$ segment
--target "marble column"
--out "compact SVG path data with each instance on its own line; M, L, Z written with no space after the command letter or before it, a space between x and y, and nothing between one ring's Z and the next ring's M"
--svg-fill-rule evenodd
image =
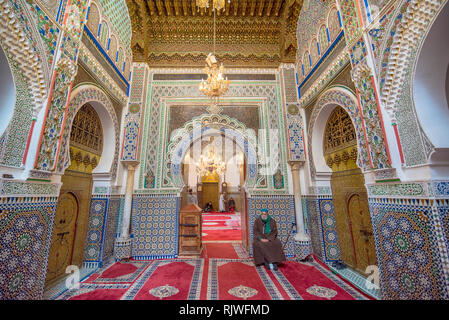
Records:
M124 206L120 238L116 239L115 246L115 256L116 260L126 259L131 257L131 241L129 232L130 228L131 215L132 207L132 199L134 188L134 180L136 167L139 162L127 162L123 164L127 165L127 173Z
M294 237L295 241L310 241L309 236L305 232L304 221L304 217L302 208L301 191L299 170L303 163L302 161L290 161L289 163L291 167L292 176L293 180L293 186L295 206L296 224L297 231Z
M132 199L134 183L134 178L135 174L136 164L129 163L127 166L127 176L125 193L124 208L123 218L122 221L121 238L129 238L130 220L131 216L132 204Z

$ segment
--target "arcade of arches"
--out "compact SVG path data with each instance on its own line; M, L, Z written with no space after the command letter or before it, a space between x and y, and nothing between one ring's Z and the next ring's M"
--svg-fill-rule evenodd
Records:
M222 9L202 8L199 1L82 0L78 1L6 0L0 2L0 299L176 299L180 300L273 299L449 299L449 95L448 91L449 7L446 0L320 0L226 1ZM274 270L253 264L253 226L262 209L267 209L277 224L277 232L287 259ZM217 82L227 78L229 86L212 99L203 88L214 81L204 65L214 68L213 57L224 66ZM80 288L67 288L65 281L74 270L80 275Z

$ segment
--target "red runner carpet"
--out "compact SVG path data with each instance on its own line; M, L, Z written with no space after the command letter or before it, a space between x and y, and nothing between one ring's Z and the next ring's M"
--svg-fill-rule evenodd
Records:
M268 270L262 266L256 267L240 243L205 243L202 258L117 262L99 271L81 283L79 289L68 290L60 294L56 299L72 300L159 300L163 299L180 300L250 300L254 299L261 300L310 300L343 300L368 299L353 286L348 284L314 259L305 263L290 260L280 264L277 271Z
M233 241L241 241L242 237L241 232L241 219L239 213L224 212L222 213L203 213L202 234L202 242L220 241L224 241L228 242Z

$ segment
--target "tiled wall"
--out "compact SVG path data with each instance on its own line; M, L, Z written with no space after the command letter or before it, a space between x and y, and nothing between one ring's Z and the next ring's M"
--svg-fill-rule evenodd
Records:
M447 215L448 209L446 200L406 199L376 198L369 198L377 256L380 274L382 297L386 299L448 299L447 272L448 265L447 260L447 237L444 228L447 232Z
M305 204L307 220L306 222L309 235L311 239L312 251L320 260L328 262L331 261L338 261L340 258L340 250L338 242L338 237L336 229L336 224L333 201L331 195L309 195L302 198Z
M133 259L140 260L163 258L172 258L178 256L178 214L180 202L180 198L175 195L135 195L133 199L131 223L132 242L132 255Z
M295 211L294 196L253 196L248 199L248 208L249 214L248 218L250 223L250 253L252 256L252 249L253 231L254 221L258 218L261 209L266 208L277 223L278 233L278 237L283 245L285 245L284 253L288 256L293 256L295 251L293 239L294 235L292 232L292 223L295 222ZM290 237L287 244L285 244L290 233ZM295 232L296 228L293 229Z
M108 196L92 196L89 213L88 228L85 249L85 258L83 263L85 267L100 267L109 259L113 256L117 225L120 207L123 198L116 196L106 195Z
M0 207L0 300L19 299L41 299L45 283L48 258L57 199L56 197L24 197L20 198L3 198Z

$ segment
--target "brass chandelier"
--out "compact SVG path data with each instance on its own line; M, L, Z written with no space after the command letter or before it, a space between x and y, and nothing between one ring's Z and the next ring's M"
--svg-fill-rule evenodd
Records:
M223 64L219 65L215 57L216 28L215 15L215 11L222 9L225 5L225 0L213 0L214 24L213 49L214 53L209 53L206 59L206 67L203 69L208 76L206 82L203 78L199 86L199 89L202 93L211 98L211 104L208 110L212 113L218 113L222 110L218 105L219 97L228 90L230 81L224 77L224 69ZM209 6L209 0L197 0L197 5L204 8Z
M202 153L200 156L199 162L195 162L196 167L196 171L199 177L200 176L207 175L207 174L216 173L220 175L224 173L226 169L226 164L221 159L221 158L216 155L213 150L210 150L208 155L206 156L205 157Z

